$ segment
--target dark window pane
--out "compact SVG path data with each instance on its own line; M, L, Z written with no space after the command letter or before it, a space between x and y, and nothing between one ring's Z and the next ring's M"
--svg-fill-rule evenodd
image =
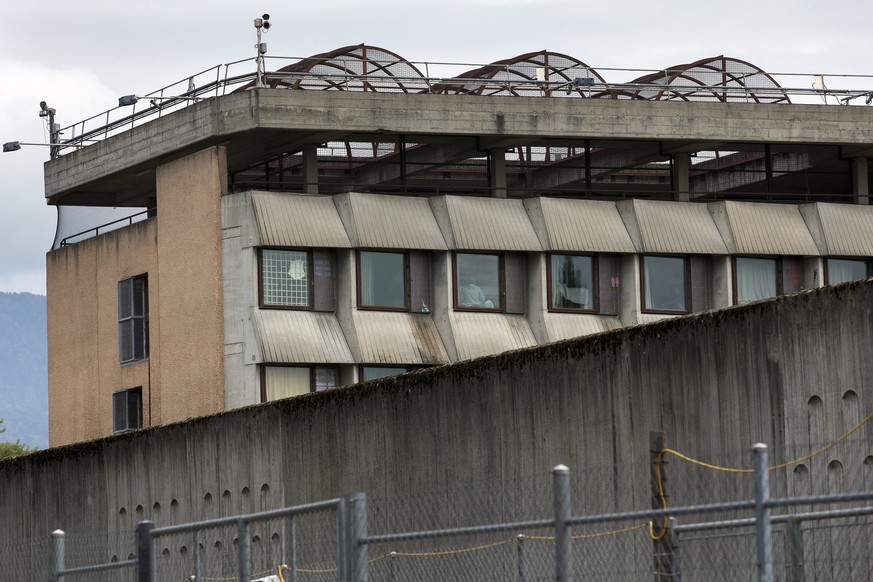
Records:
M338 383L338 368L331 366L319 366L315 368L315 392L337 387Z
M405 373L410 370L406 367L387 367L365 366L362 369L363 381L371 380L379 378L392 376Z
M736 261L737 304L766 299L777 295L777 261L773 259L738 257Z
M142 392L141 388L136 388L117 392L113 394L113 431L116 432L133 429L142 428Z
M553 308L568 309L593 310L594 306L593 261L592 257L564 255L551 255L551 304Z
M275 306L306 307L310 306L309 287L309 257L307 251L293 251L285 250L265 249L261 251L262 265L262 300L264 305Z
M685 275L686 267L684 258L670 257L659 257L645 256L644 261L644 278L645 308L653 310L678 311L687 311L685 292Z
M129 319L125 321L119 322L119 357L121 362L126 362L134 359L133 348L133 320Z
M405 270L405 253L395 253L360 251L360 270L361 306L403 308L407 306L406 299Z
M118 289L118 314L119 320L124 318L131 317L133 314L132 300L133 290L132 278L119 282Z
M456 254L457 277L456 285L458 306L463 308L484 309L501 309L502 288L500 276L500 255L470 254L460 254Z
M142 428L141 399L141 390L127 390L127 420L128 424L127 428Z
M127 397L126 392L118 392L113 394L113 431L117 431L126 430L127 426L126 417L126 403Z

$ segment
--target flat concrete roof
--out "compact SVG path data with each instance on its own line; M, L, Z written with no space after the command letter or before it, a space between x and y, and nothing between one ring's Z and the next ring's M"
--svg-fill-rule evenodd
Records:
M733 143L822 144L841 145L843 157L873 157L873 108L824 105L727 103L526 97L506 97L273 89L257 89L207 99L45 163L45 193L48 203L117 206L140 204L154 189L154 169L163 163L213 145L227 146L229 170L243 168L306 144L382 135L475 137L481 150L536 143L589 139L657 141L664 153L720 147Z

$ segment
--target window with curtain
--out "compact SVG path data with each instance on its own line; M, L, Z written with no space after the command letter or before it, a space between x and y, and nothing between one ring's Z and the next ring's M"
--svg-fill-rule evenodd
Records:
M503 285L501 265L501 256L497 254L483 254L457 253L455 257L456 279L455 278L456 308L469 309L498 310L502 308Z
M643 276L644 310L659 311L688 312L688 304L686 282L687 259L683 257L643 256Z
M551 255L549 264L550 278L550 308L555 309L584 310L593 310L595 306L594 263L593 257L587 256L565 255Z
M307 308L311 305L310 290L310 266L309 255L308 251L278 249L261 249L260 253L261 271L261 305L272 307L290 307Z
M827 261L827 284L832 285L852 281L864 279L868 276L868 266L867 261L861 260L839 259L829 259Z
M270 401L310 393L312 386L311 367L275 366L264 366L264 401Z
M359 280L360 306L365 307L399 309L407 309L406 254L401 252L359 251Z
M741 257L736 257L735 262L736 303L741 304L770 298L778 295L778 286L777 281L778 263L776 259Z

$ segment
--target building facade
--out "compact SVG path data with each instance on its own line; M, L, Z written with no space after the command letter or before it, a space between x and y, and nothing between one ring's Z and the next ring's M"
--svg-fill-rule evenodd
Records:
M793 104L775 83L748 83L771 79L747 63L721 57L683 66L683 74L616 87L584 64L563 55L535 53L470 72L460 81L431 82L393 54L373 47L349 47L286 67L264 87L247 87L154 115L149 122L118 127L99 141L46 164L46 198L63 209L87 206L148 208L143 220L94 236L66 236L47 257L49 334L50 444L55 446L385 376L867 277L873 252L873 221L866 159L873 154L873 110L865 107ZM682 81L720 67L723 79L690 96ZM321 67L357 61L359 68L332 78Z

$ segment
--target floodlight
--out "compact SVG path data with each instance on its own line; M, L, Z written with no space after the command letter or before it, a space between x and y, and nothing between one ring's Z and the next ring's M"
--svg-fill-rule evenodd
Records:
M3 144L3 152L9 152L16 151L21 149L21 145L19 141L13 141L11 142L7 142Z
M136 104L138 101L138 97L135 95L126 95L119 98L118 101L119 106L130 106Z
M577 87L592 87L595 83L595 78L591 77L576 77L573 81L573 85Z

